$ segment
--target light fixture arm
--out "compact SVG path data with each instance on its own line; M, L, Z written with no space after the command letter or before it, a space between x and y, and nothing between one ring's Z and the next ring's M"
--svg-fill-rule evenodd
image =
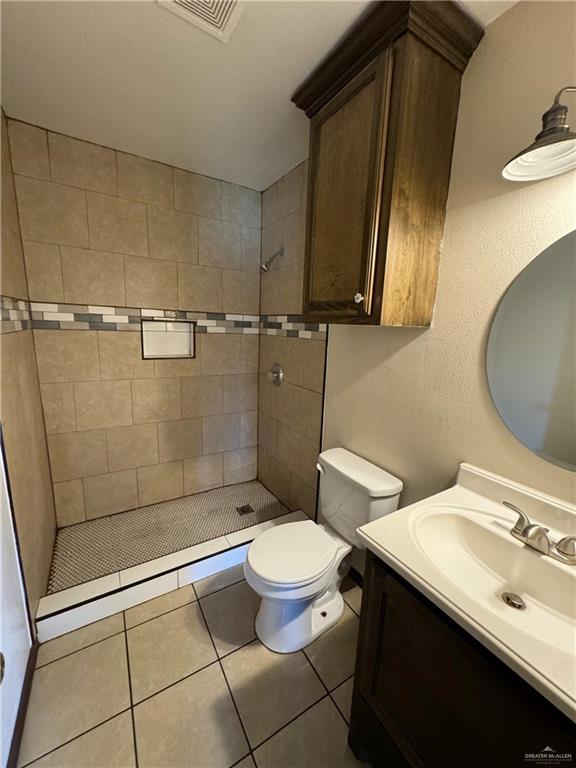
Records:
M560 98L564 92L569 92L576 91L576 86L567 86L559 91L556 95L552 106L543 114L542 121L542 130L536 137L536 141L548 138L563 132L565 133L569 131L569 126L567 121L568 107L560 103Z
M568 86L563 88L556 94L553 104L558 104L560 103L560 99L563 93L568 92L576 92L576 86Z

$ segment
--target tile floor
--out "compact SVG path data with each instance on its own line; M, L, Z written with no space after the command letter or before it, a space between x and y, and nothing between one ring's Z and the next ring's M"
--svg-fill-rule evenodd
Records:
M18 765L39 768L231 768L352 768L359 765L347 745L347 728L352 690L361 590L356 585L344 592L346 607L342 621L301 652L285 655L271 653L255 639L253 623L259 601L243 579L242 565L42 644L39 653Z

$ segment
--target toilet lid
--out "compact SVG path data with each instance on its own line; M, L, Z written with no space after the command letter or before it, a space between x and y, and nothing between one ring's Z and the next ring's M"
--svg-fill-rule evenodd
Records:
M255 539L250 546L247 557L249 565L256 575L266 581L281 584L303 585L321 577L331 566L338 548L337 542L312 520L281 525L267 530Z

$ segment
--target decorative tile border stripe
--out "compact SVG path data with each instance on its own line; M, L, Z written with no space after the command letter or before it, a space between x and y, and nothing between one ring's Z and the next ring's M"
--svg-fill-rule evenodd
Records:
M250 315L202 312L195 312L180 310L147 309L90 305L54 304L31 302L32 328L37 329L60 329L114 331L141 331L141 319L188 320L196 321L196 331L200 333L228 333L259 334L259 315Z
M15 299L10 297L0 296L0 333L2 334L31 329L31 324L30 309L27 301Z
M256 315L210 312L196 312L181 310L150 309L89 305L31 302L0 296L0 334L29 329L123 331L141 331L141 319L192 320L197 322L196 333L218 333L275 335L306 339L326 340L327 324L307 323L301 315Z
M302 330L301 331L295 330L261 328L260 333L261 335L293 337L293 338L306 339L310 339L324 341L326 340L327 336L326 332L321 332Z
M299 338L303 338L321 340L325 340L327 332L327 325L320 323L309 323L305 321L302 315L261 315L261 334L266 335L278 335Z

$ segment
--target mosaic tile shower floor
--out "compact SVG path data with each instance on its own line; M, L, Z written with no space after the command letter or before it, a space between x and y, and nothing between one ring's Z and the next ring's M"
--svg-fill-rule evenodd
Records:
M81 523L61 529L57 533L47 593L52 594L71 587L178 551L186 548L275 518L288 513L288 509L258 481L250 481L188 496ZM236 508L248 504L254 511L240 515Z

